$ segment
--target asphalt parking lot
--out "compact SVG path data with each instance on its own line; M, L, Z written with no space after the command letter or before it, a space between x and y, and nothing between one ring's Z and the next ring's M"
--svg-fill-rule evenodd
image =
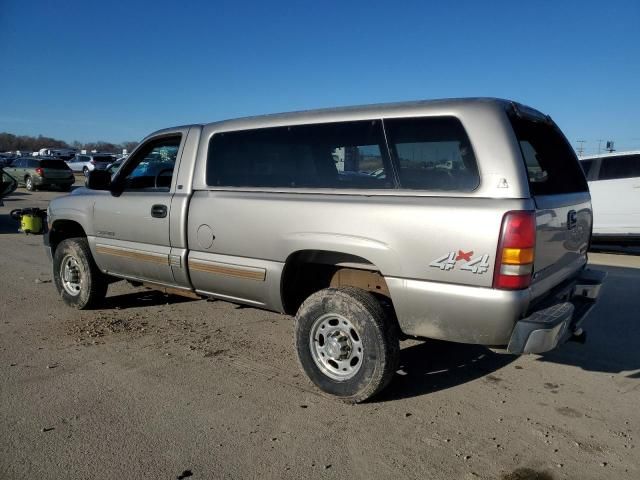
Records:
M297 478L546 479L640 479L640 323L640 257L624 252L590 254L592 265L610 272L602 298L586 322L587 344L570 343L547 355L515 357L494 353L483 347L432 342L402 342L401 369L383 395L364 405L349 406L319 395L298 369L293 346L293 325L290 317L223 302L169 297L120 282L111 286L105 307L99 310L81 312L68 309L57 296L40 236L22 236L8 214L13 208L43 207L61 192L28 192L20 187L0 208L0 478L155 478Z

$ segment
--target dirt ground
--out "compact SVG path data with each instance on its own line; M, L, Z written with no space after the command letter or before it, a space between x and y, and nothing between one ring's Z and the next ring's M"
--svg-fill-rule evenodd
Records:
M503 479L640 479L640 256L592 254L592 262L610 273L603 297L586 322L587 344L570 343L547 355L515 357L493 353L482 347L434 342L402 342L401 368L383 395L366 404L351 407L320 395L299 371L293 348L292 318L223 302L169 297L120 282L111 286L105 308L80 313L65 306L56 294L41 237L21 235L7 213L14 208L45 205L60 192L27 192L21 188L0 209L0 479L230 478L338 478Z

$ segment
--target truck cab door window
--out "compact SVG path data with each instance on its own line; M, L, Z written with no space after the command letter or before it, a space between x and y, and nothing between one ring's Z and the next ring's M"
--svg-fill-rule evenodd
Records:
M127 164L121 180L124 191L151 191L168 192L170 189L175 165L181 139L181 136L172 136L152 142L143 148L136 156L133 161Z

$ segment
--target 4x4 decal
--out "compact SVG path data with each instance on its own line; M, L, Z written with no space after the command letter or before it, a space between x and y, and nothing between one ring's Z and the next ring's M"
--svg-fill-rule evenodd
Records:
M455 252L450 252L445 255L433 261L429 264L431 267L435 267L439 268L444 271L450 270L454 268L456 262L455 257Z
M489 261L489 254L484 254L474 257L473 256L473 251L466 252L462 250L452 251L432 261L429 266L437 268L443 271L448 271L453 270L458 261L463 261L459 270L468 271L475 274L482 274L488 271L490 266Z

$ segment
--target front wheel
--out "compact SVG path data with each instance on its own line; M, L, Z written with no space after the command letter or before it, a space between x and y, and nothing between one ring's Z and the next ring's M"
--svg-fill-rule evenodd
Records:
M386 387L397 369L399 357L399 340L395 322L388 318L378 300L370 293L354 287L324 289L311 295L298 310L295 326L296 346L299 361L302 368L314 384L326 393L335 396L348 403L357 403L367 400Z
M88 309L94 307L104 299L107 293L108 283L106 276L99 270L93 259L86 238L70 238L61 242L55 250L53 261L53 275L55 284L58 291L65 303L78 309Z

